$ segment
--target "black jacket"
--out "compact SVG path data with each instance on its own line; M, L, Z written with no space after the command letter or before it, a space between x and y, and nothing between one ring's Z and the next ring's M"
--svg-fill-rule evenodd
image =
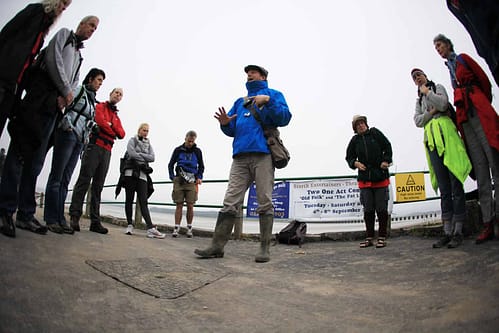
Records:
M464 26L470 35L479 55L485 59L493 75L497 85L499 85L499 18L499 2L496 0L447 0L447 5L449 9L454 15Z
M7 23L0 32L0 81L3 86L14 92L16 82L26 63L31 64L35 55L39 52L43 44L45 35L55 19L50 17L44 11L43 4L37 3L35 4L30 4ZM40 34L41 40L36 50L33 50L37 39Z
M346 160L350 168L355 169L354 163L358 161L362 163L366 166L367 170L364 171L358 170L358 180L375 182L382 181L390 177L388 170L383 169L380 167L382 162L392 163L392 150L390 142L381 131L373 127L369 129L363 134L357 134L353 136L347 148L346 155Z

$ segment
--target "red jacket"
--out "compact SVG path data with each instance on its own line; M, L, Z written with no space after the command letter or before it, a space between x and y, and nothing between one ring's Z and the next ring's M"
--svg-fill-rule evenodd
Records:
M483 70L472 58L465 54L460 54L461 59L466 63L464 64L457 60L456 73L456 78L459 86L454 89L454 104L456 107L456 114L459 131L464 136L461 124L467 121L467 111L470 106L470 102L474 106L490 146L499 151L499 119L497 114L491 104L492 99L491 84Z
M120 120L117 114L118 110L115 105L113 105L108 102L104 102L96 105L95 116L95 121L101 130L96 134L92 134L90 141L103 148L109 151L111 151L115 138L122 139L125 137L125 132L123 128Z

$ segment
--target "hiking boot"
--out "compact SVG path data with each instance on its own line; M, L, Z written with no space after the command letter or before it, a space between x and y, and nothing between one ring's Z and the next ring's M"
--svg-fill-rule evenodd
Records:
M15 227L13 219L11 214L2 214L0 217L0 232L9 237L13 237L14 238L16 234L15 231Z
M133 225L129 224L126 229L125 232L125 234L130 235L134 234L133 233Z
M63 233L68 234L74 234L74 232L73 228L66 223L61 223L58 225L60 225L63 231Z
M494 238L494 232L493 223L491 222L486 222L488 223L484 223L484 227L481 232L479 236L477 238L475 242L476 244L480 244L485 242Z
M63 228L57 223L50 223L52 224L47 224L47 226L48 230L54 233L61 234L65 233L64 232Z
M186 234L187 238L192 238L193 236L192 228L188 228Z
M462 244L463 240L463 235L459 233L454 235L453 235L451 240L448 244L447 247L450 248L455 248Z
M451 236L449 235L444 235L443 237L439 239L436 243L434 243L432 247L435 248L441 248L447 245L451 240Z
M77 232L80 232L79 219L79 217L75 216L71 216L70 219L70 225L73 230Z
M179 228L174 228L172 235L172 237L176 238L177 236L178 238Z
M46 234L48 230L46 226L41 225L39 221L34 217L33 216L31 220L26 220L16 219L16 227L21 229L28 230L35 233L40 234Z
M91 223L89 230L93 232L99 233L102 234L106 234L108 233L108 229L104 227L103 227L101 223Z
M149 238L153 238L164 239L166 235L160 232L154 227L147 230L147 237Z

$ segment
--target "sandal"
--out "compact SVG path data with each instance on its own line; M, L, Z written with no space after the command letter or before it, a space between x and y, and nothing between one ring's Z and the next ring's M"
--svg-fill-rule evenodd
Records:
M359 246L361 247L359 248L364 248L368 247L373 246L372 238L367 238L362 242L361 242Z
M382 248L386 246L387 245L386 240L384 237L381 237L377 239L376 248Z

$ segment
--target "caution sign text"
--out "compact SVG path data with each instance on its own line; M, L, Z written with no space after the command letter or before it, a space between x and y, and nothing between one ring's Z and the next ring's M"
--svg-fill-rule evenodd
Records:
M421 201L426 199L425 184L424 173L409 173L405 174L395 174L396 190L396 202L413 201Z

